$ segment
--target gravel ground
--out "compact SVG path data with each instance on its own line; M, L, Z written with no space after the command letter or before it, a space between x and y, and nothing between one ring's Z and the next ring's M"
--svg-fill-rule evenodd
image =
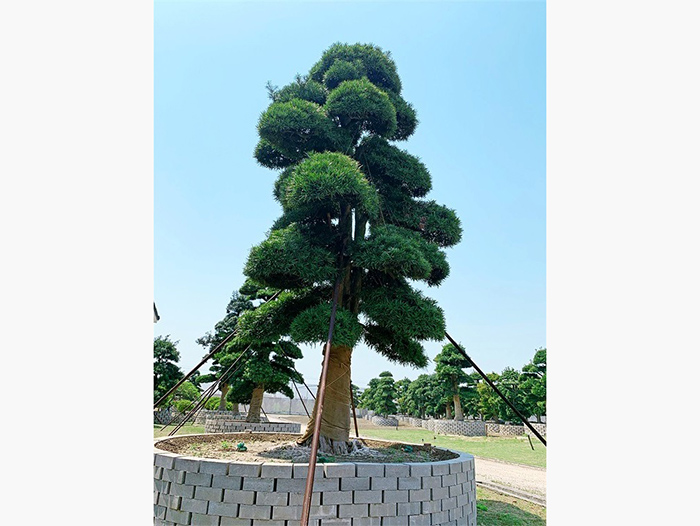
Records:
M513 488L522 492L542 498L546 498L546 470L541 468L525 466L475 457L475 462L476 478L477 482L487 482Z

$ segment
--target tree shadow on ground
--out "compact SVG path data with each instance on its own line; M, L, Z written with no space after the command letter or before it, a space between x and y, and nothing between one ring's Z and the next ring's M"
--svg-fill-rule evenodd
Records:
M477 504L477 526L546 526L546 509L534 505L527 507L533 510L542 511L538 515L525 510L522 505L524 501L517 501L513 499L514 503L519 502L520 506L506 502L494 500L479 500Z

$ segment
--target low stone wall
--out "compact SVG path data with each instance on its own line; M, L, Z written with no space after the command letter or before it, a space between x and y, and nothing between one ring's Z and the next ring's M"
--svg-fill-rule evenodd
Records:
M301 433L301 424L297 423L280 420L274 421L268 421L257 423L250 423L234 417L230 414L220 414L223 412L216 412L219 414L208 414L205 423L205 433L233 433L246 431L263 432L289 433L296 434Z
M433 426L433 432L451 435L474 436L486 436L486 429L485 422L481 421L471 420L458 421L452 420L435 420Z
M387 417L387 418L379 416L373 416L371 421L374 425L381 426L388 426L395 427L399 425L399 423L397 419L393 417Z
M474 457L464 453L454 459L440 462L391 464L373 463L328 463L316 466L310 518L314 526L476 526L476 495ZM182 456L158 449L158 440L154 453L154 508L155 526L194 525L238 526L298 526L301 516L308 464L274 463L242 463Z
M546 424L540 423L533 423L531 422L532 427L542 436L546 436ZM532 436L535 436L530 429L526 427L525 430L525 434Z

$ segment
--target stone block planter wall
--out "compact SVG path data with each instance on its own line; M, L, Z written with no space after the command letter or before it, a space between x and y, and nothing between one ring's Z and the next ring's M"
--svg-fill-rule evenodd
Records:
M390 426L395 427L399 425L398 419L391 417L386 418L379 416L373 416L371 421L374 425L381 426Z
M231 414L220 414L223 412L218 412L218 414L208 414L205 423L205 433L231 433L247 431L262 432L291 433L296 434L301 432L301 423L282 421L283 420L257 423L249 423L233 417Z
M440 462L391 464L371 463L348 463L324 464L316 466L310 521L311 526L476 526L476 492L473 455L463 454L454 459ZM301 517L303 496L309 464L257 463L242 463L182 456L157 449L157 442L154 454L154 513L156 526L192 525L237 526L298 526Z
M481 421L467 420L463 421L447 420L435 420L433 423L433 432L452 435L473 436L486 436L486 429L485 422Z
M533 423L531 422L532 427L542 436L546 436L546 424L540 423ZM530 431L530 429L526 427L525 427L524 433L528 435L533 436L535 435Z

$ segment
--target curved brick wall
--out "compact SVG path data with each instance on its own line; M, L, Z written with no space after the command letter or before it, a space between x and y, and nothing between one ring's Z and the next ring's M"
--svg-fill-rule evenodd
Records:
M378 416L373 416L371 421L374 425L381 426L390 426L395 427L399 425L398 419L391 417L386 418Z
M292 433L296 434L301 432L301 424L299 423L284 421L275 421L255 423L249 423L233 417L231 414L208 414L205 423L205 433L232 433L246 431L288 433Z
M476 493L473 456L461 453L458 458L441 462L391 464L369 463L327 463L316 467L310 519L315 526L476 526ZM274 463L241 463L183 456L157 449L158 440L154 453L154 514L156 526L192 525L237 526L299 526L308 464Z

